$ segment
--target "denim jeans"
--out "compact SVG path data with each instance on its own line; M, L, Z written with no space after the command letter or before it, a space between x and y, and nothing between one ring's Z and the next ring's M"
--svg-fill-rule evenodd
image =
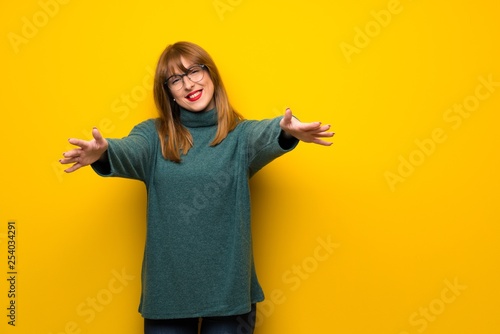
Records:
M211 317L198 318L176 319L157 320L149 319L144 319L144 334L198 334L199 325L201 327L200 334L253 334L255 325L256 311L256 306L254 303L250 312L245 314L233 316Z

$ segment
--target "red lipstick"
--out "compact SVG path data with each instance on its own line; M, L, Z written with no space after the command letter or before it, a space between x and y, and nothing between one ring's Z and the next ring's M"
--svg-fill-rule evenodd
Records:
M191 102L194 102L200 99L203 93L203 89L199 89L201 90L194 91L185 96L185 98Z

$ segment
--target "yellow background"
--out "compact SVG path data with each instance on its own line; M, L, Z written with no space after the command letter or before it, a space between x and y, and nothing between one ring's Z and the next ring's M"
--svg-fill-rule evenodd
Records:
M150 84L158 56L167 45L182 39L198 43L212 55L219 67L234 106L250 120L279 116L288 105L301 120L331 123L336 134L331 148L300 144L295 151L270 164L252 180L254 244L258 274L268 298L260 309L257 333L350 333L413 334L417 333L492 334L500 331L500 283L499 135L500 79L499 6L497 1L364 0L360 1L283 1L247 0L137 1L25 0L4 2L0 14L1 73L0 108L1 112L0 277L7 276L7 221L17 221L17 327L7 326L7 281L2 278L0 286L1 332L21 334L100 333L141 333L143 321L137 311L140 288L140 268L145 232L145 193L142 183L127 180L98 178L89 168L68 176L57 163L70 137L87 137L93 125L99 127L106 137L123 137L136 123L156 115ZM466 117L451 115L448 109L465 104L473 111ZM330 241L336 245L330 255L321 244ZM495 82L487 88L479 78Z

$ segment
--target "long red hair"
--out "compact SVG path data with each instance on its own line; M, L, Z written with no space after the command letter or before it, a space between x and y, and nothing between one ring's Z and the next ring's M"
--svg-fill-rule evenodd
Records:
M231 106L218 70L214 62L208 53L198 45L188 42L178 42L170 45L164 50L159 59L156 71L154 83L154 98L159 113L159 117L157 121L157 130L161 144L162 154L164 158L175 162L181 162L181 154L186 155L193 144L192 136L189 131L181 124L180 117L180 110L178 105L173 99L171 92L164 84L165 80L179 70L184 73L187 69L183 65L181 61L181 57L193 64L202 64L206 66L206 69L214 85L214 95L216 108L218 116L218 126L216 134L211 144L213 147L223 141L229 132L233 130L236 126L244 118Z

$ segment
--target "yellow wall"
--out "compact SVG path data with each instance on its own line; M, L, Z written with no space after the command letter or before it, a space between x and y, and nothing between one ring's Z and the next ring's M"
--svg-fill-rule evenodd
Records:
M331 122L337 134L330 148L301 144L295 151L270 164L252 180L256 266L268 300L260 306L257 333L303 333L444 334L499 333L499 285L499 153L500 62L498 2L482 0L461 2L412 0L314 1L216 0L166 1L25 0L4 2L0 11L1 76L0 105L1 114L0 233L0 286L1 332L18 334L141 333L142 320L137 312L144 233L145 197L143 184L129 180L99 178L89 169L65 176L57 162L71 137L88 137L92 126L98 126L106 137L123 137L137 122L155 116L151 87L152 73L158 56L167 44L180 40L194 41L208 50L220 68L234 105L250 120L280 115L288 105L301 120ZM15 327L8 325L10 278L8 266L8 221L16 222Z

